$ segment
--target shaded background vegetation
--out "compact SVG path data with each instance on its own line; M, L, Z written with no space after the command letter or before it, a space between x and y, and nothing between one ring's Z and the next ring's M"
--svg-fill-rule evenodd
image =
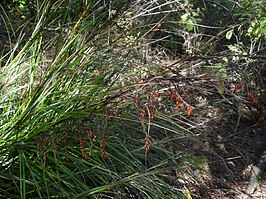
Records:
M263 1L203 1L199 0L169 1L90 1L8 0L1 2L0 37L1 42L0 109L0 196L16 198L81 198L85 197L100 198L212 198L216 196L237 198L245 189L248 174L247 169L250 164L256 162L266 143L264 116L266 68L265 63L265 13Z

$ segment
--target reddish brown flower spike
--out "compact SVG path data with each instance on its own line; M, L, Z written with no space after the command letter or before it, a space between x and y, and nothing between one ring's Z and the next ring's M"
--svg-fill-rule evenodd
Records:
M140 114L142 118L143 119L146 113L144 109L141 109Z
M151 112L151 119L154 119L155 115L155 113L153 112Z
M149 142L150 142L148 138L146 137L145 136L144 141L145 142L144 147L144 148L147 153L150 149L150 147Z
M179 112L183 111L182 110L182 105L178 104L177 107Z
M80 135L80 148L82 156L83 159L87 159L87 155L84 148L84 140Z
M235 90L240 90L242 87L242 83L241 82L237 82L235 85Z
M147 152L150 150L150 146L148 145L145 149L146 153Z
M156 97L158 97L156 98L160 97L160 93L155 91L153 91L152 94Z
M104 134L102 134L100 146L100 148L104 149L106 146L106 135Z
M139 97L136 97L135 100L135 105L138 106L139 105L139 101L140 101Z
M93 135L92 131L90 129L88 132L89 137L92 139Z
M155 108L152 102L151 103L150 101L149 106L153 111Z
M174 94L173 93L170 97L171 100L176 100L177 96Z
M107 154L106 151L102 150L104 151L101 151L101 154L102 158L107 158Z
M182 103L182 99L180 98L176 98L176 103L177 105Z
M187 113L189 117L192 113L193 108L190 106L188 107L187 108Z
M248 92L247 97L247 98L251 100L253 97L253 96L252 92Z

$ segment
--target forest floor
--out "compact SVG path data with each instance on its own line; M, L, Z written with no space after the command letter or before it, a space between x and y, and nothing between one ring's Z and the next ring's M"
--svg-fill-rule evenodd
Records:
M213 121L205 125L202 130L197 130L200 138L202 141L200 145L196 146L192 142L190 148L194 147L196 154L205 157L205 161L202 174L196 170L192 172L196 176L197 182L195 185L196 192L195 198L252 198L266 198L266 184L265 179L261 179L259 187L250 195L245 194L249 182L252 166L257 164L260 156L265 149L266 141L266 123L259 125L254 124L247 118L241 118L237 127L238 115L228 112L223 114L222 114ZM189 188L193 193L192 188Z

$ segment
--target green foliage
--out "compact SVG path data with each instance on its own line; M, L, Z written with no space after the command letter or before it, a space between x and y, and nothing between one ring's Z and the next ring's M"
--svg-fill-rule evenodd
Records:
M257 21L252 21L247 31L247 35L251 37L252 38L259 40L260 38L265 39L266 34L265 30L266 24L266 17L263 17L261 18Z
M242 13L241 18L240 16L241 21L246 22L246 20L248 24L248 28L246 34L246 35L251 37L252 38L257 40L266 38L265 37L265 31L264 33L265 25L265 20L266 14L265 9L265 5L264 1L243 1L240 6L240 7L237 11ZM240 14L236 14L237 16Z
M192 29L196 26L194 24L198 23L197 22L196 18L192 17L191 16L190 18L188 13L186 13L182 15L181 18L181 22L185 23L187 25L185 26L187 31L189 31L194 30ZM194 13L196 14L193 15L197 16L198 15L197 13L193 12Z
M231 40L230 51L232 48L232 46L235 46L233 51L234 51L241 46L245 52L245 53L249 53L247 49L252 48L254 52L259 50L261 45L265 41L265 37L266 13L264 9L264 5L263 1L244 1L236 5L232 11L233 15L232 16L235 23L232 23L230 30L226 34L226 39ZM253 44L257 43L257 45L253 46L250 43L251 40ZM234 44L231 43L234 42Z

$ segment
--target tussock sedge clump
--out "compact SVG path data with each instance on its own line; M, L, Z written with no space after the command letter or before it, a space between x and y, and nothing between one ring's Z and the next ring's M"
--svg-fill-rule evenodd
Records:
M0 196L10 198L47 198L58 197L62 198L101 197L123 197L142 195L142 197L163 197L165 193L176 195L182 195L182 191L174 188L167 184L158 174L164 168L170 168L175 167L172 160L168 160L171 153L158 146L157 151L161 153L160 158L156 156L149 161L149 168L145 151L148 152L151 142L148 137L143 143L143 131L139 129L139 123L129 117L129 125L107 116L106 112L115 109L114 101L121 96L117 93L119 83L116 82L127 69L128 60L136 55L135 41L126 36L130 29L125 26L125 31L121 33L123 17L132 6L132 1L119 1L111 2L101 1L97 3L80 1L46 1L36 1L35 14L24 26L14 30L15 34L10 39L10 43L15 44L1 59L0 90L0 137ZM9 24L13 29L18 22L8 18L9 13L5 12L5 30L10 31ZM115 113L118 117L119 110Z

